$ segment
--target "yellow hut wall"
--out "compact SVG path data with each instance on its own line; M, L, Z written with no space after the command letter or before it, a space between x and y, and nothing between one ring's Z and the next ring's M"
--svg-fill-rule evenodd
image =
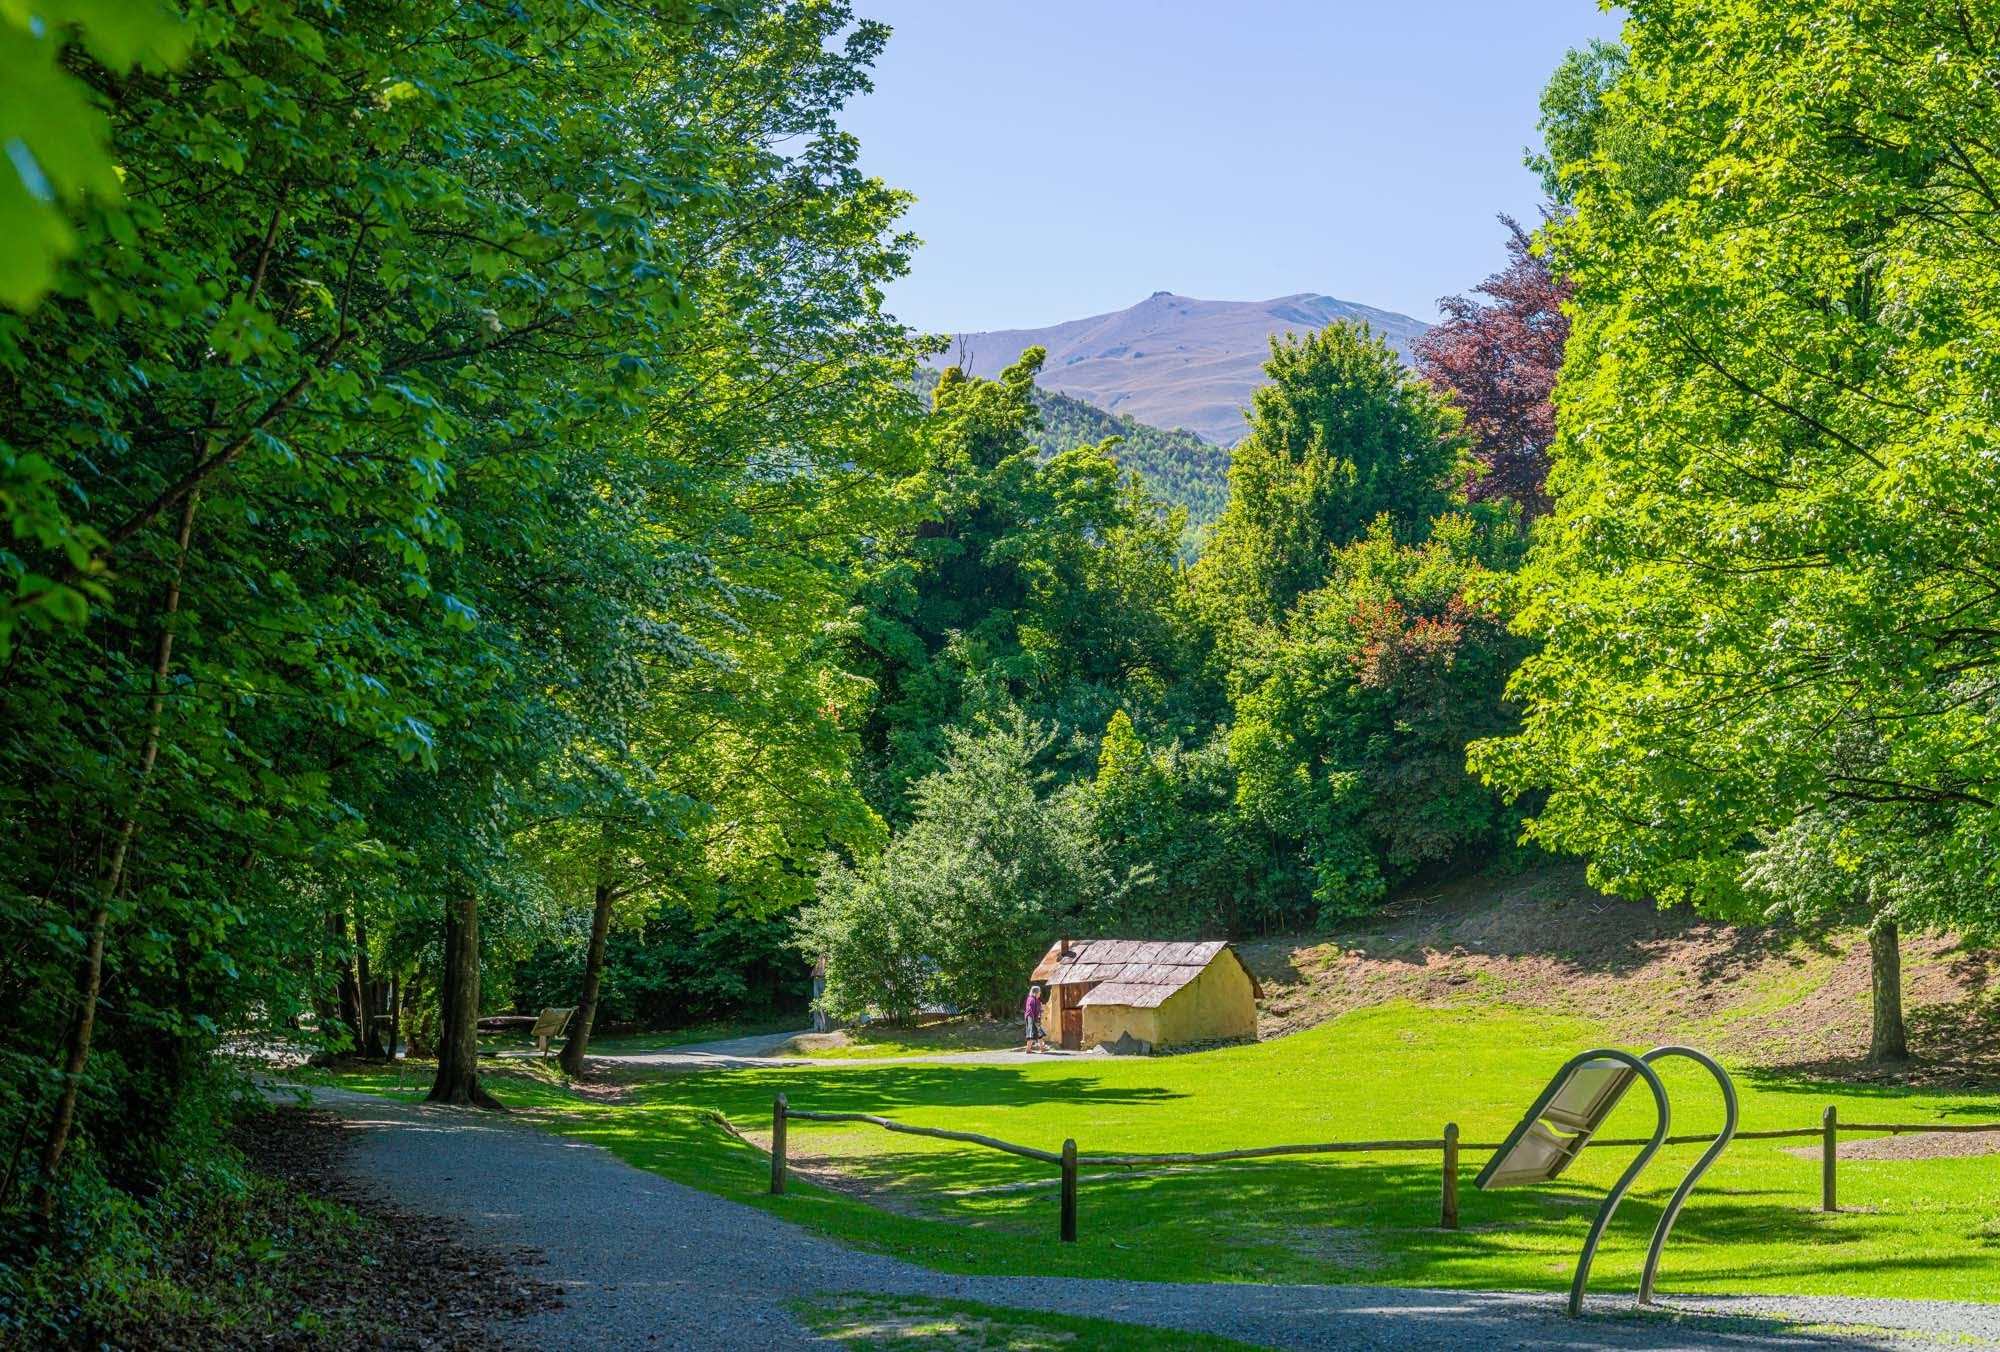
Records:
M1155 1011L1156 1045L1169 1045L1192 1041L1255 1037L1257 1026L1254 986L1239 960L1225 952L1212 961L1197 979L1172 995Z
M1156 1021L1158 1010L1118 1005L1084 1005L1082 1048L1088 1050L1106 1042L1115 1042L1128 1032L1133 1038L1157 1044Z
M1156 1008L1084 1005L1083 1048L1087 1050L1105 1042L1115 1042L1125 1034L1158 1047L1188 1042L1255 1037L1257 1026L1255 992L1250 978L1239 961L1225 952L1208 965L1199 976Z

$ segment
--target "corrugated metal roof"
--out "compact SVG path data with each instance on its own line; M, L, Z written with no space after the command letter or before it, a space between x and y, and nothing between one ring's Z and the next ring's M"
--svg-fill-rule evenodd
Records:
M1054 985L1093 985L1078 1003L1085 1005L1125 1005L1143 1008L1156 1007L1195 978L1229 946L1223 941L1185 942L1114 940L1063 941L1051 947L1033 971L1033 980ZM1253 991L1262 995L1252 974Z

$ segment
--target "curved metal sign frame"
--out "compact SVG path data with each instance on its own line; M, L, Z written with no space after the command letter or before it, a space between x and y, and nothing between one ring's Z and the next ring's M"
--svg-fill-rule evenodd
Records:
M1680 1211L1697 1183L1732 1140L1738 1126L1739 1103L1732 1079L1716 1061L1704 1053L1685 1046L1669 1045L1649 1051L1642 1059L1649 1064L1663 1057L1681 1056L1695 1061L1709 1071L1718 1084L1724 1104L1725 1118L1723 1127L1715 1142L1705 1151L1679 1185L1661 1216L1650 1244L1639 1287L1638 1304L1651 1304L1655 1277L1662 1251Z
M1695 1186L1733 1138L1738 1124L1738 1102L1733 1083L1721 1066L1705 1054L1684 1046L1663 1046L1639 1056L1615 1048L1585 1051L1565 1063L1478 1177L1475 1185L1482 1189L1518 1182L1551 1181L1565 1170L1623 1096L1631 1077L1601 1090L1582 1118L1556 1111L1556 1126L1574 1129L1573 1134L1559 1137L1541 1122L1569 1086L1572 1075L1593 1061L1617 1063L1645 1081L1656 1104L1657 1122L1651 1137L1606 1195L1587 1234L1572 1282L1568 1307L1571 1316L1581 1314L1591 1266L1602 1236L1632 1184L1665 1143L1672 1116L1666 1089L1652 1063L1665 1057L1680 1056L1696 1061L1711 1073L1721 1090L1725 1111L1725 1127L1676 1188L1655 1229L1641 1278L1639 1304L1650 1303L1660 1257L1678 1215ZM1537 1171L1532 1153L1517 1165L1510 1157L1537 1129L1544 1153Z

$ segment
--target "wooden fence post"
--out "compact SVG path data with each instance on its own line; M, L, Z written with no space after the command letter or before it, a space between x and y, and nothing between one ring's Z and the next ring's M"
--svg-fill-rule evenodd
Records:
M1837 1137L1837 1111L1835 1106L1829 1104L1823 1116L1822 1165L1822 1212L1829 1213L1837 1212L1836 1185Z
M1060 1237L1062 1242L1075 1243L1077 1236L1077 1190L1078 1178L1077 1147L1074 1139L1066 1139L1062 1148L1061 1161L1060 1208Z
M785 1191L786 1171L787 1100L785 1095L781 1093L774 1097L771 1148L771 1172L770 1191L772 1195L783 1195Z
M1448 1123L1444 1127L1440 1228L1454 1231L1459 1225L1459 1128L1456 1123Z

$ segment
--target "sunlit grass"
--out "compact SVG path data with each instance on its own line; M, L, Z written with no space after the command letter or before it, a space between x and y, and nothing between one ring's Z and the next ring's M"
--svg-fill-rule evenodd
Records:
M1565 1285L1592 1208L1632 1152L1593 1149L1559 1185L1482 1194L1470 1187L1485 1154L1467 1151L1459 1231L1438 1230L1439 1157L1435 1154L1288 1158L1192 1171L1085 1171L1077 1245L1054 1244L1058 1206L1049 1168L997 1152L891 1135L873 1127L792 1122L790 1144L801 1171L838 1170L843 1193L796 1175L789 1196L769 1198L767 1158L720 1129L713 1113L753 1136L768 1132L773 1095L783 1091L795 1108L870 1112L1054 1149L1073 1136L1084 1153L1210 1150L1280 1142L1437 1136L1451 1119L1470 1141L1498 1141L1564 1058L1595 1041L1590 1022L1500 1006L1442 1009L1396 1004L1362 1011L1274 1043L1161 1059L1081 1059L1002 1065L795 1066L678 1074L637 1086L619 1102L587 1101L544 1082L496 1082L508 1100L550 1111L549 1129L605 1146L640 1167L774 1212L848 1241L948 1271L1209 1280L1372 1282L1505 1289L1554 1289ZM1819 1163L1810 1140L1736 1143L1682 1213L1660 1277L1663 1292L1820 1293L1995 1300L2000 1270L2000 1156L1841 1163L1841 1213L1818 1214ZM1829 1102L1849 1121L1984 1121L2000 1119L1991 1097L1898 1087L1819 1084L1743 1074L1744 1129L1815 1126ZM1598 1261L1593 1290L1633 1290L1652 1221L1699 1146L1664 1151L1621 1211ZM1714 1130L1721 1117L1712 1082L1686 1062L1661 1067L1677 1105L1676 1132ZM1606 1126L1610 1135L1647 1135L1652 1110L1639 1090Z
M914 1025L871 1023L843 1030L838 1044L826 1046L805 1045L787 1049L786 1054L826 1060L857 1059L940 1054L1023 1047L1022 1027L1017 1023L955 1018Z

